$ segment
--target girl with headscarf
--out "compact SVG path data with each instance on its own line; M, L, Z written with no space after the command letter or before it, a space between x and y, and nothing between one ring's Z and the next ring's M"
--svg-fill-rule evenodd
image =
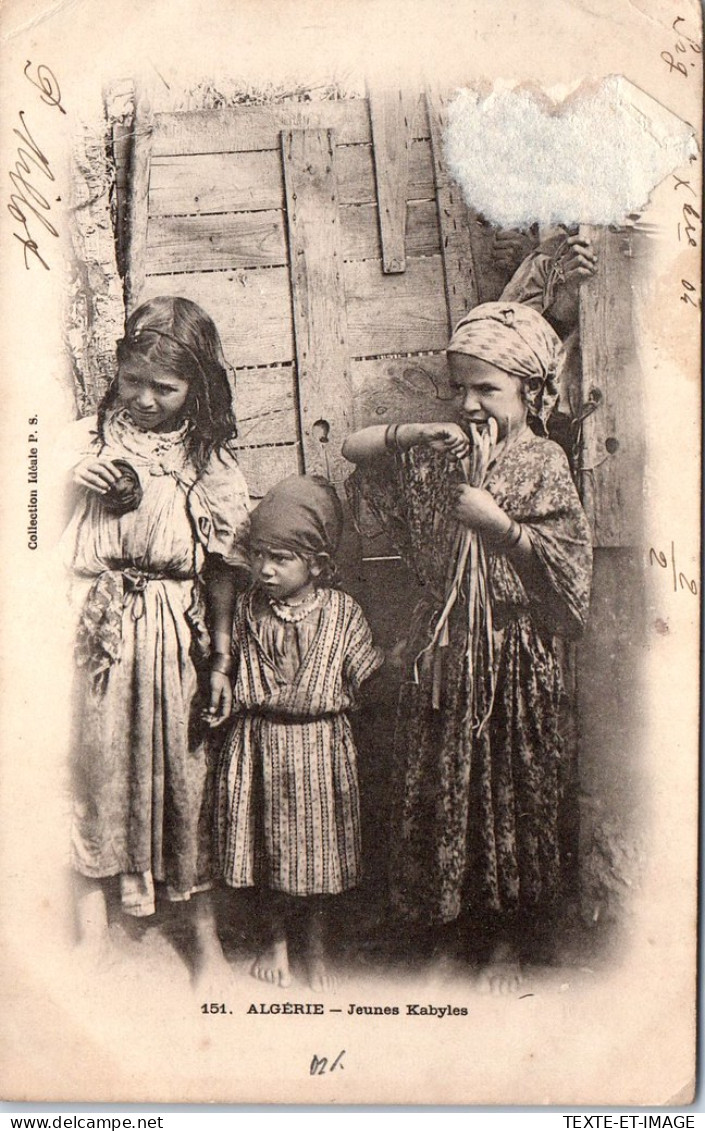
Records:
M326 939L330 898L356 886L360 878L360 826L357 756L347 712L356 705L361 686L383 661L359 606L349 595L328 586L335 573L334 559L343 527L342 506L332 485L320 476L292 476L276 485L252 512L247 541L254 586L237 601L233 634L236 668L233 686L233 723L222 757L218 803L221 863L225 882L234 888L259 887L267 940L252 969L253 976L278 987L291 982L288 939L295 914L305 920L307 978L315 992L331 988L335 981L327 964Z
M401 691L395 740L390 884L393 909L398 917L422 924L449 924L461 918L474 930L477 950L486 951L488 988L505 991L515 988L521 956L534 958L551 932L562 897L564 865L560 848L561 794L567 759L560 728L565 702L557 638L579 635L587 615L591 574L591 535L562 450L545 436L546 421L557 397L554 377L561 341L538 311L502 301L475 307L457 326L447 350L451 383L458 396L458 422L371 426L348 437L342 453L359 467L350 484L353 504L365 501L420 584L407 643L408 670Z

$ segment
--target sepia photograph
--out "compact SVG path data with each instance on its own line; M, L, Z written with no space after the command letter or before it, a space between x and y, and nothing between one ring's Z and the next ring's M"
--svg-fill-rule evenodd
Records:
M551 1L546 7L375 2L113 3L41 5L17 0L3 9L4 281L7 405L4 434L2 833L2 1099L18 1102L690 1105L695 1097L700 616L701 14L696 4Z

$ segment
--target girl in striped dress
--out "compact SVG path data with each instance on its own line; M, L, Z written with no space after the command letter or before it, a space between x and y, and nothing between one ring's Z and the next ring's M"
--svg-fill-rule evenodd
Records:
M286 935L294 912L303 912L306 926L306 960L311 987L318 992L335 984L326 962L326 923L330 898L356 886L360 879L360 821L356 752L348 716L363 683L383 662L360 608L349 595L327 586L334 573L333 559L342 531L342 507L332 486L320 477L293 476L276 485L251 514L248 546L254 586L237 600L234 622L233 728L225 744L219 782L219 835L224 880L232 887L260 887L269 940L253 966L252 975L273 985L287 986L291 979Z

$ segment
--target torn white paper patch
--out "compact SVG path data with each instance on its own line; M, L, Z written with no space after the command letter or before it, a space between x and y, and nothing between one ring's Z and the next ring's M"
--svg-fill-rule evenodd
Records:
M644 208L653 189L668 175L698 153L694 129L621 76L610 76L598 86L584 86L559 106L535 91L516 89L487 95L468 89L461 90L449 106L444 148L449 170L462 189L467 204L489 220L504 228L526 227L537 221L544 225L586 223L600 225L624 222L628 215Z

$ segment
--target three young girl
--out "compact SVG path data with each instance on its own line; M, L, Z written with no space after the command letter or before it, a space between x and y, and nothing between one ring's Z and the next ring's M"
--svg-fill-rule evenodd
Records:
M84 446L73 476L82 491L67 536L82 608L77 641L80 725L75 742L76 796L75 866L84 879L79 905L85 934L105 931L104 878L120 875L123 904L134 915L154 911L154 882L160 880L168 897L183 901L213 883L212 822L217 807L219 872L231 887L260 887L269 940L252 969L257 978L284 987L291 977L287 939L297 909L304 916L309 981L317 991L331 986L325 943L328 898L357 884L360 872L359 807L355 749L347 716L364 681L382 661L353 598L328 586L342 526L340 503L329 483L296 476L275 487L246 521L247 492L229 445L235 430L216 329L200 309L182 299L156 299L133 314L118 352L119 372L94 421L75 426ZM533 953L560 905L562 877L559 825L564 754L559 721L564 702L557 638L579 633L588 608L591 556L589 530L561 449L541 435L556 396L553 380L560 342L540 313L515 303L491 303L476 308L459 324L447 349L451 376L460 398L459 422L369 427L349 437L342 451L358 467L352 493L366 499L421 583L408 641L408 679L402 689L395 746L391 887L394 909L404 918L439 926L467 915L487 932L496 988L511 988L521 941ZM196 655L207 644L203 592L207 582L210 596L211 660L207 722L216 723L234 711L221 762L216 803L204 734ZM195 919L199 967L221 956L208 904ZM233 614L239 571L247 562L255 585L238 597ZM466 466L471 436L475 449L475 476ZM478 479L479 448L488 462Z

